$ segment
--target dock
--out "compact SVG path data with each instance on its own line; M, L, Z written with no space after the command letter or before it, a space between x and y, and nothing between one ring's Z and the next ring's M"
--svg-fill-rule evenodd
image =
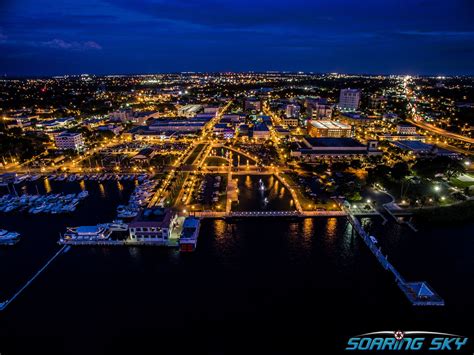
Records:
M387 256L383 255L380 249L365 231L356 217L350 210L343 206L347 213L347 217L353 228L363 240L382 267L392 273L395 278L396 284L405 295L412 305L417 306L444 306L444 301L431 287L427 282L423 281L407 282L400 274L392 264L388 261Z
M203 219L216 219L239 218L274 217L302 218L313 217L337 217L346 216L346 212L342 211L233 211L229 212L207 211L192 212L192 215L198 218Z
M169 247L173 248L178 247L178 239L171 239L167 241L134 241L127 239L123 240L76 240L58 241L58 244L66 246L98 246L102 247L113 246L154 246Z

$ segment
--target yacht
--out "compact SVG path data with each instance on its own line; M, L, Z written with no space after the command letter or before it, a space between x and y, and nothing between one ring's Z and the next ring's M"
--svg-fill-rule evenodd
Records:
M77 198L82 199L88 196L89 194L87 190L85 190L83 191L79 193L78 192Z
M16 232L8 232L7 230L1 229L0 230L0 245L12 245L16 244L19 240L20 234Z
M124 210L118 213L117 216L119 218L133 218L137 216L138 215L138 211L127 209Z
M180 252L191 252L195 251L197 244L198 237L200 228L200 220L194 217L189 216L185 219L179 241Z
M113 220L113 222L108 225L110 230L113 231L128 231L128 224L124 223L123 220Z
M67 228L67 232L60 238L60 243L65 244L69 241L95 241L108 240L112 232L108 225L99 224L95 226L83 226Z

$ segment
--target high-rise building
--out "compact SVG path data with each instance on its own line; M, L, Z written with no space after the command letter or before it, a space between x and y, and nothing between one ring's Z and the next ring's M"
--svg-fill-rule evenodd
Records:
M359 107L360 100L361 96L361 93L359 89L352 89L348 88L350 89L341 89L340 94L339 104L338 105L341 110L356 111Z
M299 118L300 114L300 105L290 104L286 106L286 117L289 118Z

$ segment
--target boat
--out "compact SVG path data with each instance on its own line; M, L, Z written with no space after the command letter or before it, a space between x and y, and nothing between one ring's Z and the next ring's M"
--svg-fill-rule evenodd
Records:
M112 231L128 231L128 224L124 223L123 220L113 220L113 222L109 224L109 229Z
M120 212L117 215L118 218L133 218L137 216L138 215L138 211L130 210L131 209L127 209Z
M370 240L375 244L379 243L378 242L378 240L373 236L369 236Z
M43 176L39 174L35 174L37 175L33 175L30 179L30 181L35 181L41 178Z
M89 194L87 190L85 190L83 191L79 193L78 192L77 198L82 199L86 198Z
M259 180L259 189L263 191L264 189L265 191L265 187L263 182L260 178Z
M69 241L95 241L108 240L112 232L109 227L105 224L101 224L94 226L83 226L66 228L68 229L60 239L60 243L66 243Z
M0 245L12 245L16 244L19 240L20 236L20 234L16 232L10 232L6 230L2 229L0 229Z
M183 228L179 240L179 244L180 252L192 252L196 250L197 244L200 227L200 220L194 217L190 216L185 219L183 224Z

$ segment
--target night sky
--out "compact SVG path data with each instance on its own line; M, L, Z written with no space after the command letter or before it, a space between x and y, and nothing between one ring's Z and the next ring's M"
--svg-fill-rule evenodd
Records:
M190 71L257 71L278 70L318 72L421 74L474 74L474 0L264 0L0 0L0 73L8 75L105 74L148 73Z

